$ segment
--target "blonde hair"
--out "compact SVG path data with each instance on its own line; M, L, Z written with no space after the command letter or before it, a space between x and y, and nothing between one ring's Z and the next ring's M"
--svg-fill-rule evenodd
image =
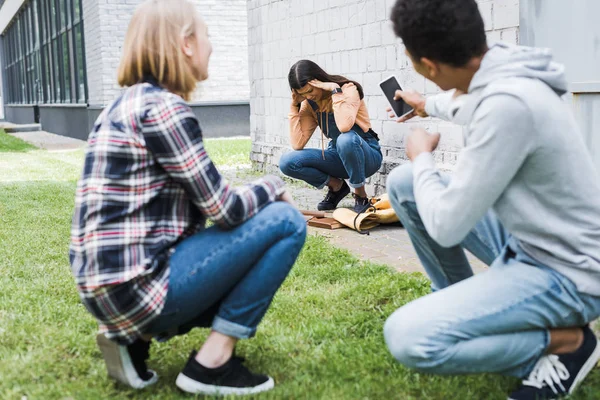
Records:
M181 96L188 101L196 87L197 79L194 74L193 68L181 48L181 39L195 37L199 16L194 5L186 0L147 0L137 8L128 27L123 48L123 53L118 72L118 82L120 86L125 87L132 86L143 81L146 77L152 77L157 80L158 84L170 91Z

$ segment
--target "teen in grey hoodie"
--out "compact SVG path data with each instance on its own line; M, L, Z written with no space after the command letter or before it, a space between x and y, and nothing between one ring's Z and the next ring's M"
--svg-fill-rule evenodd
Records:
M407 139L407 154L413 163L394 170L388 180L388 191L395 210L405 226L436 291L396 311L385 324L385 339L393 355L403 364L429 372L446 374L492 372L526 378L522 386L512 393L510 399L554 399L572 392L600 358L599 342L587 325L600 314L600 179L567 104L560 99L567 89L563 67L552 61L551 51L500 44L487 49L483 24L475 0L398 0L392 15L395 31L402 38L416 70L445 90L454 89L469 93L458 98L454 91L425 99L419 95L399 93L421 116L430 115L465 125L464 146L451 179L437 170L432 155L440 136L418 129ZM493 268L474 277L462 249L467 249Z

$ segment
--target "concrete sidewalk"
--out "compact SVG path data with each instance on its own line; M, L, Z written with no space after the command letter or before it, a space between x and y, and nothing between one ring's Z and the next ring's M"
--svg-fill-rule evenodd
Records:
M42 131L36 131L34 132L21 132L7 133L10 135L16 137L37 147L43 149L50 151L62 151L78 149L85 147L86 143L85 141L80 140Z

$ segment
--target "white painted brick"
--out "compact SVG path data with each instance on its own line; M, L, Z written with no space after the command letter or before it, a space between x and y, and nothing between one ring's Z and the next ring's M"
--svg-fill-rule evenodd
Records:
M370 72L364 74L362 84L366 95L379 95L379 84L382 79L382 74L378 72Z
M519 0L494 0L493 10L494 24L494 29L501 29L515 27L519 27Z
M194 0L208 25L214 49L209 71L210 79L200 84L194 96L194 100L208 101L219 100L248 100L250 91L248 80L248 37L250 33L253 40L259 41L258 30L249 32L247 15L249 4L243 0ZM114 99L121 91L116 82L116 73L120 60L122 45L131 16L137 6L143 0L83 0L83 6L89 98L90 104L105 105ZM260 14L253 11L249 19L258 24Z
M381 145L384 146L395 147L399 148L404 146L404 139L406 135L410 132L410 124L400 124L392 120L388 120L383 122L382 126L381 137Z
M463 127L447 123L440 123L435 131L441 133L441 137L439 147L447 151L458 151L463 145L463 137L462 133Z
M344 73L346 72L342 69L341 62L341 58L340 53L336 53L332 54L332 67L331 69L333 73L338 74Z
M376 71L378 70L377 65L378 67L377 58L377 48L369 48L363 53L366 58L367 67L367 71L372 72L372 71Z
M386 10L386 2L382 0L377 0L373 3L375 3L376 19L376 21L384 21L386 18L387 11Z
M507 42L514 44L517 44L519 41L519 29L517 28L508 28L501 31L500 32L501 36L501 40Z
M501 37L501 31L495 31L497 30L493 31L487 32L487 40L489 45L502 40Z
M302 51L304 55L310 55L314 54L315 46L315 40L314 36L306 35L308 36L303 37L302 40Z
M378 71L382 71L386 70L386 49L383 47L377 47L376 49L377 69Z
M381 31L381 23L374 23L363 26L363 37L364 41L363 43L364 47L373 47L380 46L382 42Z
M393 6L396 4L396 0L386 0L386 20L389 20Z
M441 92L441 90L437 85L430 81L426 79L424 80L425 84L425 94L428 95L433 95Z
M387 68L388 70L392 69L397 65L396 52L397 49L396 46L388 46L385 48L386 54L386 62Z
M364 12L366 12L366 22L369 23L373 23L379 20L377 18L377 14L376 5L375 7L376 0L366 0L365 3Z
M336 18L339 22L339 28L347 28L349 25L349 21L350 11L348 6L342 6L344 7L340 7L336 13ZM342 4L344 4L344 0L342 0Z
M416 73L401 43L395 36L389 18L395 0L250 0L248 4L250 71L253 96L251 103L251 129L255 146L253 152L263 154L261 165L268 170L289 147L287 108L289 104L288 70L292 63L302 58L312 59L331 73L339 73L362 84L365 91L365 102L369 111L373 129L381 135L386 164L396 165L406 159L403 141L413 126L423 126L431 131L440 130L442 139L434 158L445 165L456 163L458 153L462 145L462 128L430 118L399 124L389 119L385 110L388 105L379 88L380 81L391 75L396 76L403 87L430 94L439 92L439 88ZM484 22L489 41L503 40L518 43L519 25L518 0L477 0ZM370 184L380 188L385 185L385 175L378 174L370 179ZM320 147L318 131L308 146ZM384 172L390 171L387 165Z
M359 72L359 65L358 61L359 53L358 51L352 51L347 53L349 58L348 69L349 73L354 73Z
M381 23L382 40L382 44L385 45L398 45L399 41L396 37L391 23L389 20L386 20Z
M302 1L303 5L303 11L305 15L311 14L314 10L314 0L304 0ZM320 0L316 0L318 1Z
M485 31L489 31L493 30L493 14L492 16L493 8L493 2L491 1L487 1L485 2L481 2L478 4L480 12L483 18L485 26Z

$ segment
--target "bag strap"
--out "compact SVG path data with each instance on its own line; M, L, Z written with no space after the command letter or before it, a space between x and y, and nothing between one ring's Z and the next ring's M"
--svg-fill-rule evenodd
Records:
M362 235L370 235L370 231L368 231L368 230L364 232L359 229L358 228L356 224L358 219L361 214L366 212L367 211L371 208L375 211L373 204L369 200L369 204L365 205L361 210L361 211L357 213L356 217L354 219L353 224L355 231Z

